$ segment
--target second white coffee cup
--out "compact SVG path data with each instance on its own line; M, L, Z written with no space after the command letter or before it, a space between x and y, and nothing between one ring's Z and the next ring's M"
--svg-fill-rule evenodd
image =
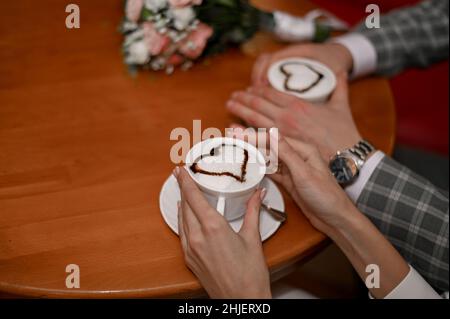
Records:
M270 66L267 72L268 79L272 87L281 92L299 97L304 100L314 103L322 103L326 101L335 89L337 83L335 75L326 65L315 60L303 58L288 58L276 62ZM294 90L303 88L305 90ZM290 84L293 87L289 88Z

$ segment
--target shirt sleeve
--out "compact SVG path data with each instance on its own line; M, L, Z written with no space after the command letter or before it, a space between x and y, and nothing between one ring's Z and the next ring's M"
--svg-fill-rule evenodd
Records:
M351 199L355 203L356 203L366 184L370 178L372 174L378 165L385 156L384 152L376 151L364 164L360 170L359 175L355 181L351 184L346 187L345 190L347 194Z
M387 295L383 299L443 299L423 278L414 268L410 266L410 270L406 277ZM374 300L374 298L369 292L369 298Z
M350 76L352 79L365 76L375 72L377 68L377 55L376 50L374 46L364 35L357 33L350 33L345 35L337 37L331 40L331 42L338 43L342 45L348 49L351 54L353 61L353 67Z

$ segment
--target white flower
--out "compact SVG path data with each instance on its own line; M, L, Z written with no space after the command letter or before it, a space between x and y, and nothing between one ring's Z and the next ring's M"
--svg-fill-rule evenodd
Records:
M144 6L153 12L157 12L158 10L162 9L167 6L168 3L167 0L145 0Z
M150 58L150 53L147 46L143 40L139 41L137 41L132 43L127 49L127 55L125 60L126 64L137 64L139 65L144 64L148 62Z
M169 12L170 17L173 19L174 27L178 30L184 30L195 18L195 14L194 10L190 7L184 7L180 8L172 8Z
M124 47L127 47L136 41L141 40L144 36L144 32L142 28L137 28L136 30L126 36L123 43Z

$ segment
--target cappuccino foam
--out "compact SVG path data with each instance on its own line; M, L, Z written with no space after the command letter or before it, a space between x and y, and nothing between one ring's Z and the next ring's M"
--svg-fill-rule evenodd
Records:
M317 61L301 58L290 58L276 62L269 67L267 74L271 86L281 92L293 95L305 100L312 102L324 102L333 91L336 85L336 78L333 72L325 65Z
M190 165L190 169L198 183L206 187L221 191L239 191L253 186L261 179L265 169L261 166L266 164L258 162L257 155L253 152L233 144L221 144L218 148L209 146L208 149L203 149L202 156L197 161Z

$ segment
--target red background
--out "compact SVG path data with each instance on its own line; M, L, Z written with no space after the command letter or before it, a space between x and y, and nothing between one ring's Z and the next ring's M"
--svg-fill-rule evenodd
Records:
M449 83L448 74L448 60L424 69L410 69L392 78L390 82L397 108L397 143L432 151L447 155L449 150L449 106L448 87ZM376 1L348 0L333 1L327 0L312 0L315 4L331 12L352 25L356 24L367 16L365 9L367 4L372 3L378 4L382 13L407 5L412 5L420 1L404 0L380 0Z

